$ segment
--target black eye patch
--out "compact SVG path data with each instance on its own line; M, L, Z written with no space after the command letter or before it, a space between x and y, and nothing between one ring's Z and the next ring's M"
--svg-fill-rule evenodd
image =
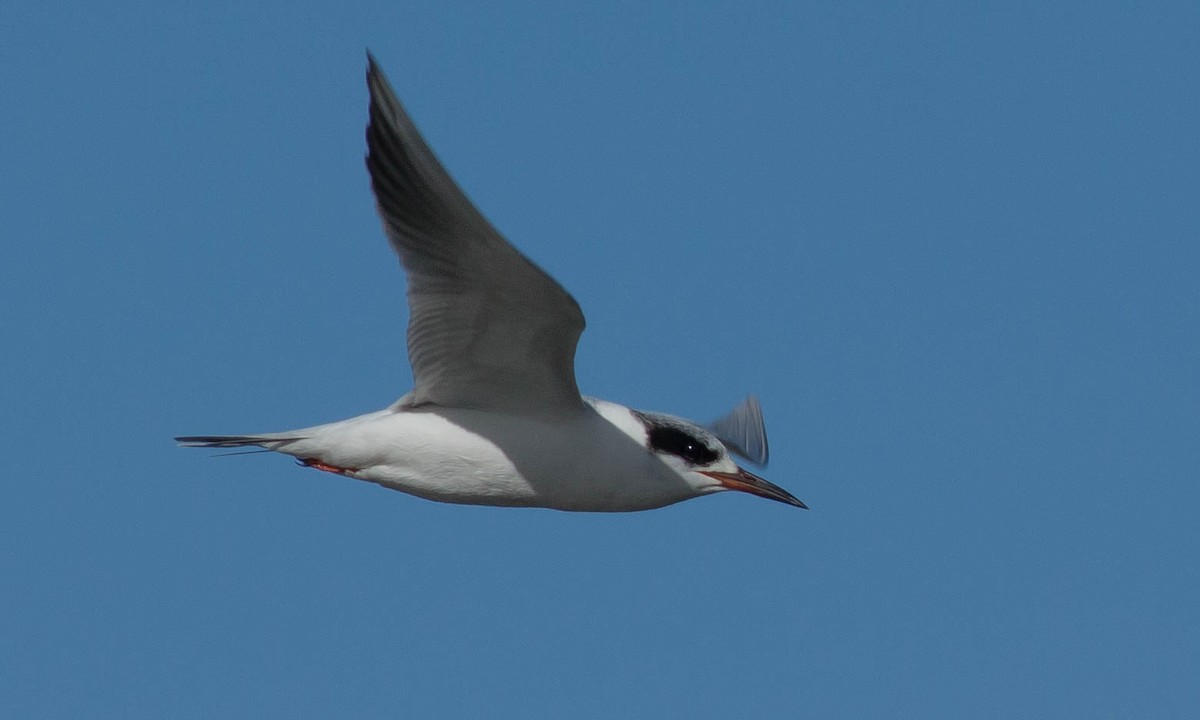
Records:
M711 449L700 439L678 428L672 427L655 427L648 430L648 440L651 448L678 456L690 464L695 466L706 465L718 459L719 453Z

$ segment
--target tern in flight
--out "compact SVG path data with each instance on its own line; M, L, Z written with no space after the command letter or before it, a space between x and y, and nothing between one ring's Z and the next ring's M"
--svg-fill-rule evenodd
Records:
M431 500L463 504L542 507L575 511L633 511L650 509L725 490L741 491L800 507L807 507L787 491L736 465L730 452L763 466L769 455L760 406L752 396L728 415L705 427L671 415L641 411L579 394L574 371L575 348L586 323L579 305L564 288L511 245L479 212L438 161L399 102L374 58L368 54L369 116L366 163L384 230L407 275L410 316L406 340L415 388L386 409L337 422L279 433L177 437L183 446L216 448L257 447L293 456L304 466L366 481Z

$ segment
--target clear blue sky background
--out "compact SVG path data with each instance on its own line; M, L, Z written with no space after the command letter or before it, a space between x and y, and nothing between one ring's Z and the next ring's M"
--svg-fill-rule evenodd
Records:
M1200 92L1197 81L1200 12L1194 3L812 3L521 5L377 2L148 2L3 4L0 11L0 716L7 718L420 717L1194 717L1200 702L1200 449ZM775 456L764 474L812 505L810 512L730 493L636 515L586 515L439 505L301 468L278 456L218 458L173 447L171 435L288 429L381 408L409 389L402 276L378 226L363 164L365 47L373 49L436 151L495 225L576 295L589 319L576 368L586 393L704 420L719 415L751 391L762 397Z

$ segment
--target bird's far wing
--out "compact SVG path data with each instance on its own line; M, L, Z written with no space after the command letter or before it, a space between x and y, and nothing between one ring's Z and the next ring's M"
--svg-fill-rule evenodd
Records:
M733 452L758 465L765 466L769 458L768 443L760 405L756 397L750 395L740 405L727 415L709 424L707 428Z
M370 93L367 165L384 228L407 273L409 306L408 349L416 386L407 404L521 410L559 410L583 405L574 376L574 354L585 322L578 304L559 284L506 241L471 203L425 143L372 56L368 55L367 79Z

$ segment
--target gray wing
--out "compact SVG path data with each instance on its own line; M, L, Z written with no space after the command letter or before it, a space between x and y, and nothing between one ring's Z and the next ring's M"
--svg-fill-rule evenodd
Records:
M727 415L709 424L707 428L732 451L761 466L765 466L769 458L769 449L760 405L756 397L750 395L740 405Z
M384 229L408 276L408 349L416 386L406 404L522 410L557 409L582 405L574 374L574 355L585 321L577 302L553 279L508 243L472 204L435 157L400 104L374 58L369 53L367 78L370 94L370 120L367 130L368 153L366 160Z

